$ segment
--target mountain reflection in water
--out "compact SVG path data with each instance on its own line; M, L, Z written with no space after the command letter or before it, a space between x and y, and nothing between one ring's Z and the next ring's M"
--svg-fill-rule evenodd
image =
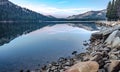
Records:
M17 72L21 69L34 69L39 68L38 64L42 65L49 61L49 62L57 60L60 57L65 57L70 56L73 51L83 52L85 47L83 45L83 41L88 40L89 40L90 36L92 32L98 30L97 26L93 22L77 23L52 23L48 22L50 23L0 23L0 72Z

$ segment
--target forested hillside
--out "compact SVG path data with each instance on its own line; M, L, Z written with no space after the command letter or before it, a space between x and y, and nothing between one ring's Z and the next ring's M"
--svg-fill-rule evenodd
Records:
M11 2L7 0L0 0L0 19L1 21L6 20L6 21L11 20L26 20L24 21L31 20L35 21L34 20L36 21L37 20L41 21L42 19L42 21L45 20L49 20L53 19L49 17L43 15L30 10L25 8L23 8L14 4Z

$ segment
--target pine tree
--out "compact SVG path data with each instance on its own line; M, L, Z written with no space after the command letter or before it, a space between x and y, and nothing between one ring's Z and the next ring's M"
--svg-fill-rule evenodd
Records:
M120 20L120 0L116 0L116 6L118 19Z
M112 19L114 21L118 20L119 17L120 19L120 13L119 15L120 9L120 0L113 0L112 2L110 1L108 5L107 10L106 16L110 22Z
M110 13L111 11L110 18L112 20L114 20L115 16L115 1L113 0L111 6Z
M107 20L111 20L111 5L112 7L111 0L108 5L107 10L106 17L109 19Z
M120 2L120 0L116 0L115 2L114 11L114 19L117 20L119 19L118 13L118 9Z

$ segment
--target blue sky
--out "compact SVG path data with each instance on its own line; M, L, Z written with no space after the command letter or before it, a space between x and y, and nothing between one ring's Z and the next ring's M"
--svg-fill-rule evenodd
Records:
M40 13L46 15L52 15L56 17L66 17L72 15L74 15L82 13L93 10L100 10L105 9L107 5L110 0L9 0L16 4L23 7L27 8Z

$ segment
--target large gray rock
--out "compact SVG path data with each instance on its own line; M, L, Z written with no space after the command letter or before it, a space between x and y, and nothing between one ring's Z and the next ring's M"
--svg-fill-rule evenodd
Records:
M108 35L115 31L120 29L120 25L115 25L114 27L110 27L110 28L103 29L100 31L103 35L104 36Z
M109 36L106 40L106 42L105 40L106 45L111 45L113 40L114 40L118 31L117 29L116 31L115 31L111 34Z
M108 29L103 29L98 32L92 34L91 37L91 41L94 42L96 40L105 38L103 39L105 39L114 32L116 32L116 35L118 33L120 37L120 34L117 32L115 31L118 31L120 29L120 25L115 25L114 27L106 28ZM114 35L115 35L115 34L114 33Z
M106 39L105 44L109 47L113 48L117 48L120 47L120 31L118 30L115 31L109 35L110 36Z
M101 30L101 31L103 35L103 36L111 34L114 30L112 29L114 28L106 28L108 29L103 30L105 29Z
M118 32L116 35L118 37L120 37L120 28Z
M118 37L117 37L113 40L112 44L112 48L116 48L120 47L120 38Z

